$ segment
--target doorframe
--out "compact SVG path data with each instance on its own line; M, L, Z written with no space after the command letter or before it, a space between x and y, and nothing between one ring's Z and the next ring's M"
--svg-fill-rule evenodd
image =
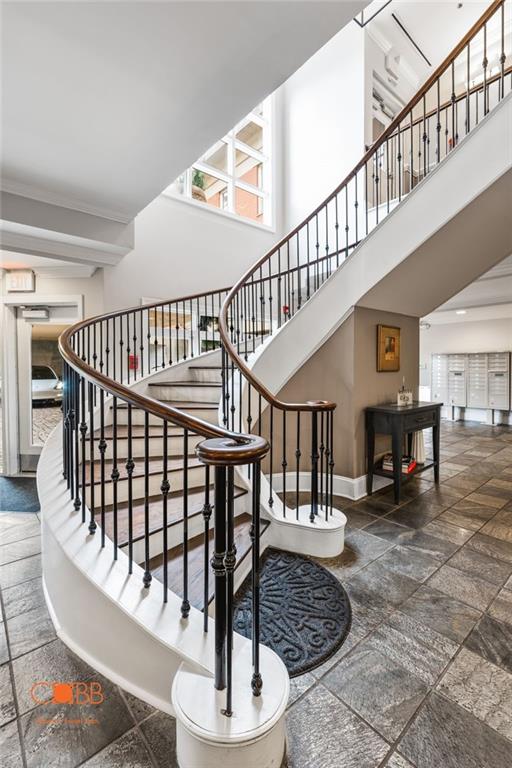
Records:
M3 376L2 381L2 430L3 452L3 474L7 476L17 475L20 471L19 454L20 449L19 418L18 356L17 311L20 307L40 306L54 307L63 306L76 306L76 323L84 318L84 294L62 295L35 295L18 294L0 297L1 325L3 330L2 361Z

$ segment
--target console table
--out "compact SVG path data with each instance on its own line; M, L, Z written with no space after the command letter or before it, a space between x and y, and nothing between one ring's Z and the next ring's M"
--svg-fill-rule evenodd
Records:
M367 493L371 496L373 489L373 476L377 475L393 479L395 504L399 504L401 487L403 481L433 467L435 483L439 482L440 411L443 403L423 402L415 402L410 405L401 406L389 404L365 408L367 456ZM433 433L433 461L416 467L409 475L402 474L403 441L406 434L408 435L408 452L411 453L413 432L432 427ZM375 465L375 434L387 434L392 436L393 471L389 471Z

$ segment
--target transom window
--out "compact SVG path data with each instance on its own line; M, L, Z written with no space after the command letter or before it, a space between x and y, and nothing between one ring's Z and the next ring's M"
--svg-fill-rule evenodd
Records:
M233 128L228 134L218 141L190 168L184 173L169 187L168 191L185 197L224 212L270 226L272 225L272 196L271 133L271 97L259 105Z

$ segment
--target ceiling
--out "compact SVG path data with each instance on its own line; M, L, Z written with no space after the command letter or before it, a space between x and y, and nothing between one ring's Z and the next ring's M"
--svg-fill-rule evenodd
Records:
M512 317L512 254L453 297L434 312L424 318L429 324L439 324L493 319L507 317Z
M364 2L317 0L277 0L218 2L149 2L3 2L1 43L2 89L2 188L9 193L120 222L129 222L217 139L300 66L364 6Z
M489 1L470 0L462 3L455 0L392 0L365 28L383 46L393 50L393 54L399 56L403 67L414 73L418 84L424 82L489 6ZM364 12L367 19L385 4L386 0L375 0ZM421 55L393 17L393 13L402 24L429 61L430 66Z

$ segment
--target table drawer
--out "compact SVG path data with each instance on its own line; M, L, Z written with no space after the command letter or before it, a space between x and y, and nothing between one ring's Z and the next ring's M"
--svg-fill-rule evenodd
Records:
M437 409L433 409L412 414L406 415L404 421L404 430L409 431L418 430L430 427L437 423Z

